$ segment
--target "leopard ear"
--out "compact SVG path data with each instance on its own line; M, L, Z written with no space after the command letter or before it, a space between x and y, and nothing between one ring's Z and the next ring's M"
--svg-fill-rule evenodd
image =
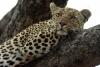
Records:
M80 11L83 16L84 16L84 22L88 21L88 19L89 19L91 15L91 11L87 9L84 9Z
M54 14L58 12L58 11L62 9L63 8L58 7L53 3L51 3L50 6L51 13Z

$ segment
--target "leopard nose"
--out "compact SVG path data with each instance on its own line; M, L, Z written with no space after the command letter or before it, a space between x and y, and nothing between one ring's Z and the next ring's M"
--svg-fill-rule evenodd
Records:
M62 26L67 25L63 22L60 22L61 27L64 27Z

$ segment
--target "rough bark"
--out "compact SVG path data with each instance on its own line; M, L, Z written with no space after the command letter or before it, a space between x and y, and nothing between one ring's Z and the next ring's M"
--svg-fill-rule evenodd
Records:
M86 30L79 31L69 32L69 35L63 37L56 47L49 52L48 54L43 57L29 63L23 66L24 67L92 67L98 64L100 64L100 25L97 25L97 26L90 28ZM8 12L0 22L0 43L6 41L4 40L8 40L11 37L15 35L19 32L27 27L32 24L37 23L40 21L42 21L50 18L51 16L50 10L49 6L51 2L56 2L54 3L60 7L65 7L67 0L18 0L18 2L16 6L9 12Z
M100 25L99 25L97 26L96 26L92 28L86 30L80 31L78 31L70 32L69 35L65 37L66 36L64 36L56 47L49 53L45 56L40 59L39 59L28 64L23 67L28 67L26 66L31 67L93 67L99 64L100 64Z

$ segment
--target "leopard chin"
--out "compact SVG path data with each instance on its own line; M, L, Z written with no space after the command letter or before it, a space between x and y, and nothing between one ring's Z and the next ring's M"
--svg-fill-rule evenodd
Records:
M60 31L57 31L57 35L67 35L68 33L62 30L58 30Z

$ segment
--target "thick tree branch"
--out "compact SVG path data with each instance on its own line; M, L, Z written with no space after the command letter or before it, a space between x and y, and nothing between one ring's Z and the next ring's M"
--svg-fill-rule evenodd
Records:
M71 33L67 36L66 37L64 36L56 47L56 48L52 50L52 51L42 58L37 60L38 61L34 61L29 64L24 66L25 67L29 66L30 67L41 67L39 66L44 67L94 67L96 65L100 64L100 25L96 26L92 28L86 30L80 31L69 32ZM35 66L32 66L33 65Z
M0 23L0 27L1 29L0 28L1 32L0 41L2 42L6 40L15 35L17 34L15 33L17 33L24 29L30 25L34 23L37 23L42 17L45 18L43 16L49 15L50 17L49 13L50 14L49 6L48 1L46 2L45 0L42 4L41 2L39 3L35 1L37 0L29 0L31 1L25 0L19 0L16 6L2 19Z
M59 43L55 48L56 49L52 49L50 53L49 53L43 57L29 63L23 66L26 67L92 67L98 64L100 64L100 33L100 25L99 25L97 26L96 26L86 30L80 31L69 32L69 35L63 37ZM18 2L16 6L6 15L5 16L0 22L0 43L6 41L4 40L8 40L11 37L15 35L19 32L24 29L30 25L34 23L38 23L40 21L48 19L51 17L50 8L49 6L51 2L56 2L54 3L60 7L64 7L66 4L67 0L18 0Z

